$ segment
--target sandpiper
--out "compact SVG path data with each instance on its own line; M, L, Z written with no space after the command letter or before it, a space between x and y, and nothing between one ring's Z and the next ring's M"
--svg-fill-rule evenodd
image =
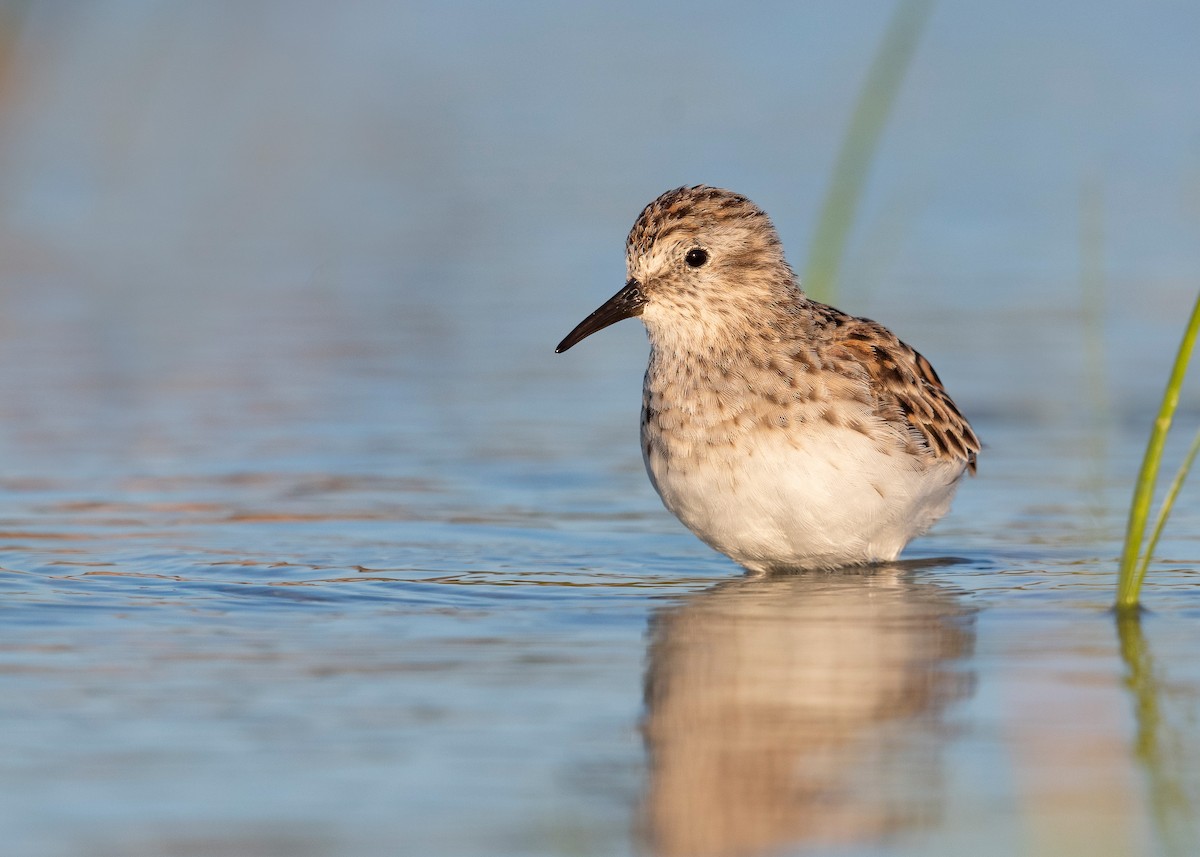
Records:
M979 441L927 360L882 325L807 298L786 260L776 230L766 214L748 199L731 191L700 185L667 191L644 208L628 236L626 285L566 336L555 350L560 354L586 337L626 317L642 317L651 345L641 415L642 452L647 471L665 506L704 542L752 571L836 567L894 560L908 543L946 513L963 473L975 470Z

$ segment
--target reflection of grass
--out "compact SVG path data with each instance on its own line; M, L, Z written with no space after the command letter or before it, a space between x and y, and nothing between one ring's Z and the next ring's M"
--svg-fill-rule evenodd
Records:
M1125 683L1133 697L1136 731L1134 754L1146 777L1150 815L1164 853L1170 855L1190 855L1198 852L1191 791L1188 787L1189 766L1182 752L1186 747L1181 734L1171 728L1163 707L1163 683L1157 674L1141 626L1141 618L1136 612L1127 612L1118 616L1117 624L1122 658L1128 671Z
M1200 295L1198 297L1178 350L1158 414L1149 439L1133 495L1120 566L1116 607L1120 612L1138 609L1140 589L1159 537L1200 445L1200 432L1195 438L1163 501L1144 552L1142 545L1166 439L1178 404L1181 388L1200 327Z
M839 268L867 174L887 118L933 5L933 0L900 0L883 39L878 48L860 94L840 149L810 250L808 265L803 282L807 292L818 300L826 301L834 299L838 282Z

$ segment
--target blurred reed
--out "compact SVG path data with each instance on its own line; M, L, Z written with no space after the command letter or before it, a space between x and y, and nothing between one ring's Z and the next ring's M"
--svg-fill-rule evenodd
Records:
M864 186L886 122L934 4L934 0L900 0L872 62L841 145L811 245L803 283L806 292L815 299L828 303L836 298L840 268L849 234L854 222Z
M1108 389L1105 349L1105 208L1103 186L1095 178L1081 184L1079 222L1081 326L1090 433L1087 442L1088 471L1083 486L1089 500L1091 524L1098 539L1108 532L1108 509L1105 499L1106 476L1109 459L1108 440L1113 420L1111 402Z

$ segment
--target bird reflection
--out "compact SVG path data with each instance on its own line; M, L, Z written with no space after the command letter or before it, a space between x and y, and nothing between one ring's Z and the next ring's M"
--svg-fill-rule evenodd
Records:
M725 583L659 612L651 621L643 727L649 762L649 782L642 804L641 834L651 854L709 857L771 853L787 845L827 845L871 842L904 830L924 827L935 821L941 785L940 750L952 732L944 719L948 704L969 694L973 683L968 658L974 643L973 612L954 589L913 578L914 562L846 572L813 572L743 578Z

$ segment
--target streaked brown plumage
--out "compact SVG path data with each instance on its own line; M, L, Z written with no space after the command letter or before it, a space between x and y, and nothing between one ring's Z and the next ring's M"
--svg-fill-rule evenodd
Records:
M627 285L562 341L559 352L622 317L641 316L652 346L644 388L642 423L643 454L650 477L667 507L703 540L750 568L825 567L893 559L910 539L926 529L947 510L961 473L974 470L980 443L927 360L883 326L806 298L784 257L781 242L765 213L745 197L717 188L698 186L670 190L646 206L627 238Z

